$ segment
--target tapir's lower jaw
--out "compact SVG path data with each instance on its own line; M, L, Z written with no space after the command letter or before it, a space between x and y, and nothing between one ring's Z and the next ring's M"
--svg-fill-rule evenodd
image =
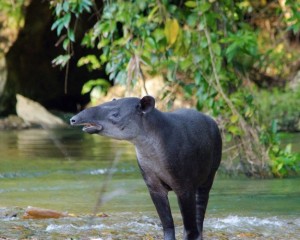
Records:
M102 125L86 124L85 125L82 130L87 133L92 134L96 134L100 133L103 128Z
M85 133L93 134L101 132L101 131L103 128L103 126L99 124L89 123L85 123L73 124L75 123L71 124L74 126L83 125L82 131L87 132Z

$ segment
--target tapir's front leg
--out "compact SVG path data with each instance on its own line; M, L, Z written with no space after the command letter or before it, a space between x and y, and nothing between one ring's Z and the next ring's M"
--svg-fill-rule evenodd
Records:
M150 194L159 216L163 227L164 235L164 240L175 240L175 231L174 224L172 216L168 198L167 193L161 194L163 193L152 192L150 189Z
M138 162L142 175L147 186L151 197L156 209L162 224L164 235L164 240L175 240L175 231L173 219L172 217L171 210L168 198L168 192L162 184L162 183L155 175L147 174L146 173L142 167L141 168L140 162Z

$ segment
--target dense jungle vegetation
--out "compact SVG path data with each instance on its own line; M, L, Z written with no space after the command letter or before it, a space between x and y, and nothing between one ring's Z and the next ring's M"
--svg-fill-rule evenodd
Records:
M299 131L300 83L298 73L300 66L299 56L300 48L300 1L286 0L273 1L269 0L226 0L222 1L208 0L186 1L148 0L133 1L117 0L102 1L84 0L52 0L49 5L54 17L52 28L57 34L57 43L65 52L53 60L53 65L59 65L66 73L65 86L68 82L69 61L76 55L72 44L80 42L82 47L97 50L97 54L82 55L78 63L78 67L86 66L88 70L101 69L106 72L107 78L90 79L83 87L83 93L99 91L106 93L112 85L120 84L129 89L138 83L145 87L147 79L159 75L164 79L164 91L159 100L164 102L170 109L177 96L181 95L192 103L199 111L203 111L215 117L223 130L223 140L227 143L226 155L230 161L238 161L239 170L251 177L283 177L293 175L300 171L300 156L292 152L290 145L281 146L278 131ZM31 1L17 0L12 7L9 1L0 3L1 7L9 18L12 24L22 25L22 10ZM77 34L79 21L88 21L91 26L82 34Z

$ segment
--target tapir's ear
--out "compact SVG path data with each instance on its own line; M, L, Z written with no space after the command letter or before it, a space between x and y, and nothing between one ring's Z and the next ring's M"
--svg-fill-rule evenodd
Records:
M152 111L152 110L155 106L155 99L151 96L144 96L140 101L140 108L143 113L147 113L151 111Z

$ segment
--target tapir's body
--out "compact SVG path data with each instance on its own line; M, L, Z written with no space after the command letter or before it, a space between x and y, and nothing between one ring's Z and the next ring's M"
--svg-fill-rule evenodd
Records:
M222 143L218 127L211 118L194 110L184 109L168 113L157 110L154 106L155 102L153 97L147 96L141 99L137 98L125 98L109 102L83 111L71 119L71 125L85 125L83 130L89 133L95 133L118 139L128 140L135 145L139 166L162 223L165 239L175 239L174 225L167 195L171 189L176 193L183 220L185 232L185 239L202 239L203 222L209 194L213 181L215 173L219 166L221 158Z

